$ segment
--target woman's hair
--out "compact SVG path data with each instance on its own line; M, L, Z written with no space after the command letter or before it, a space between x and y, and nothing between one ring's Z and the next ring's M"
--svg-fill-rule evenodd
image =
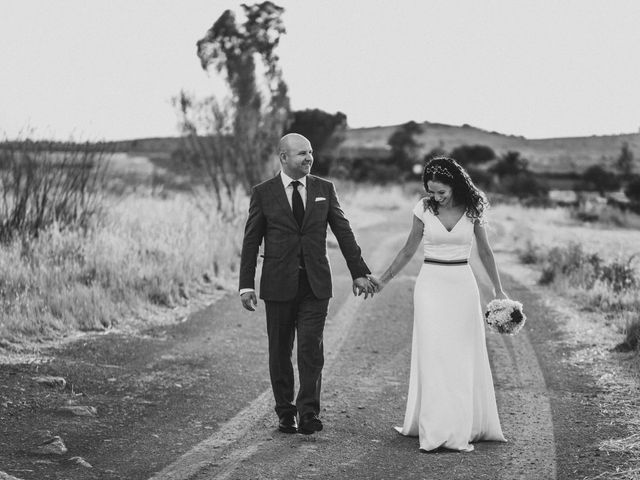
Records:
M453 199L455 203L464 205L466 215L472 219L481 219L484 212L489 206L489 204L484 193L475 186L468 174L454 159L443 156L433 157L425 166L423 173L423 182L425 190L428 192L427 181L433 181L445 184L452 188ZM437 216L439 204L430 196L426 202L426 208L428 208Z

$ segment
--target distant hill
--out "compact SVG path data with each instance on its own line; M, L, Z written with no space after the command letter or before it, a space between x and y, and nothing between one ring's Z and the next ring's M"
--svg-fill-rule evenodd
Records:
M149 138L144 138L107 142L114 151L125 153L132 155L147 156L151 156L167 158L180 147L181 143L180 137L153 137Z
M421 144L421 156L439 146L448 152L463 144L472 145L478 144L489 146L499 155L511 150L520 152L523 157L529 160L531 170L540 173L562 174L571 173L581 173L591 165L600 164L611 167L619 155L622 145L627 142L635 157L640 162L640 134L630 134L540 139L528 139L524 137L491 132L468 125L456 126L427 122L421 124L424 131L417 139ZM347 129L345 140L335 148L333 154L338 157L368 156L381 159L389 154L388 139L399 125ZM109 142L116 150L134 155L163 157L167 158L180 146L180 139L176 137L158 137Z
M540 139L531 140L524 137L491 132L467 125L461 127L428 122L423 122L422 126L424 131L417 139L421 146L421 155L425 154L438 146L448 152L461 145L473 145L477 144L489 146L499 155L511 150L520 152L523 157L529 160L531 170L541 173L581 173L591 165L600 164L612 166L620 153L621 146L627 142L636 159L640 160L640 134L628 134L580 137ZM346 138L335 150L334 154L343 157L370 156L376 158L389 155L387 141L399 125L351 129L346 132Z

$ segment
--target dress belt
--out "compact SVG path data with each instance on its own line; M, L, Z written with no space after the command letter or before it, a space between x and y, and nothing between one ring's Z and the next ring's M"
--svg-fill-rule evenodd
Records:
M468 264L468 260L466 259L454 260L441 260L435 259L425 258L423 263L429 263L441 265L464 265Z

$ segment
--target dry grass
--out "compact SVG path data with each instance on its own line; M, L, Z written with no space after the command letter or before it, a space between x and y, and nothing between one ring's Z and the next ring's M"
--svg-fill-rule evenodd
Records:
M628 469L624 468L617 468L615 472L606 472L601 474L594 477L589 477L584 480L640 480L640 467L633 467Z
M633 268L636 278L640 275L638 268L640 256L640 230L626 229L613 227L609 224L585 224L573 218L568 210L563 208L544 209L540 208L527 208L517 205L499 205L490 212L495 224L495 235L497 248L518 254L525 263L542 265L542 269L548 261L549 253L552 249L568 251L571 245L578 245L582 253L584 268L573 270L571 275L556 275L546 281L552 281L555 288L571 296L590 309L602 312L622 335L635 335L640 319L632 314L640 309L640 292L638 288L615 290L610 283L600 281L590 282L593 276L589 268L588 256L597 255L604 264L620 266L628 264ZM633 337L625 340L633 344Z
M167 321L167 313L203 298L219 289L235 287L248 199L239 193L230 215L220 214L209 196L164 190L165 172L146 161L116 157L111 181L117 184L119 194L107 195L103 217L85 232L52 226L36 238L15 240L0 248L0 267L4 273L0 285L0 347L11 352L33 347L33 343L61 338L79 331L98 331L115 327L126 328L148 324L152 318ZM378 222L391 210L404 209L409 216L414 192L407 193L400 187L366 187L346 182L337 186L344 209L356 229Z
M499 247L512 251L518 248L522 248L529 242L549 247L566 245L573 241L579 241L585 250L597 252L606 260L620 259L640 254L640 230L627 229L595 223L584 223L572 218L568 209L562 208L528 208L517 205L498 205L490 210L490 219L500 224L501 230L497 238Z
M595 224L600 227L629 229L640 230L640 215L628 210L624 211L612 205L604 205L597 208L595 212L591 212L598 217ZM575 210L571 211L571 217L579 217L581 210Z
M186 303L187 299L230 282L238 268L239 249L243 226L240 221L224 219L204 200L197 201L187 194L175 194L161 197L139 194L108 198L105 217L85 234L78 231L50 228L38 237L28 241L17 240L0 249L0 266L3 276L0 286L1 311L0 334L4 348L17 348L27 340L45 340L62 336L76 330L103 330L138 316L150 306L169 308Z
M167 175L174 174L144 158L116 155L110 161L109 194L105 197L104 214L87 230L62 229L55 225L45 230L36 238L21 237L0 248L0 264L3 274L0 285L0 349L15 351L33 348L34 343L61 338L79 331L98 331L114 327L126 328L148 324L151 318L165 321L172 316L166 313L197 302L218 289L235 287L248 198L240 192L233 204L225 207L226 213L218 213L217 207L207 195L167 190ZM407 207L412 201L401 187L365 187L351 183L337 185L344 208L355 229L379 222L388 211Z
M601 259L600 265L616 263L623 264L631 257L640 253L640 231L620 228L607 224L583 224L572 218L568 210L559 208L553 209L526 208L516 205L498 205L491 212L494 243L497 249L519 255L520 259L538 271L538 279L545 263L549 262L548 253L554 247L565 253L553 261L572 264L578 268L565 270L564 274L558 273L553 280L553 292L549 298L560 298L584 309L570 317L576 319L564 327L574 348L570 361L585 368L599 379L597 383L601 390L597 400L603 417L625 427L630 434L622 438L607 439L597 446L602 452L623 454L626 460L615 471L602 473L587 480L603 479L640 480L640 436L636 433L640 428L640 357L636 351L612 350L612 346L626 337L638 334L640 322L637 312L640 308L640 294L637 287L616 291L606 282L593 279L594 253ZM568 249L572 243L580 248ZM558 272L562 272L561 265L556 265Z
M631 453L640 454L640 432L621 439L610 439L603 442L599 445L599 450L609 453L615 452L624 453Z

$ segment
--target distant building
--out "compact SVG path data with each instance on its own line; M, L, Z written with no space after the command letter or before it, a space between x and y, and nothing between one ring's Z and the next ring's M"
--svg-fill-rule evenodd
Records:
M579 202L578 194L572 190L549 190L548 197L552 204L559 206L577 206Z
M631 200L626 196L624 192L619 191L617 192L610 192L606 194L606 200L608 204L613 205L624 210L625 210L631 206Z

